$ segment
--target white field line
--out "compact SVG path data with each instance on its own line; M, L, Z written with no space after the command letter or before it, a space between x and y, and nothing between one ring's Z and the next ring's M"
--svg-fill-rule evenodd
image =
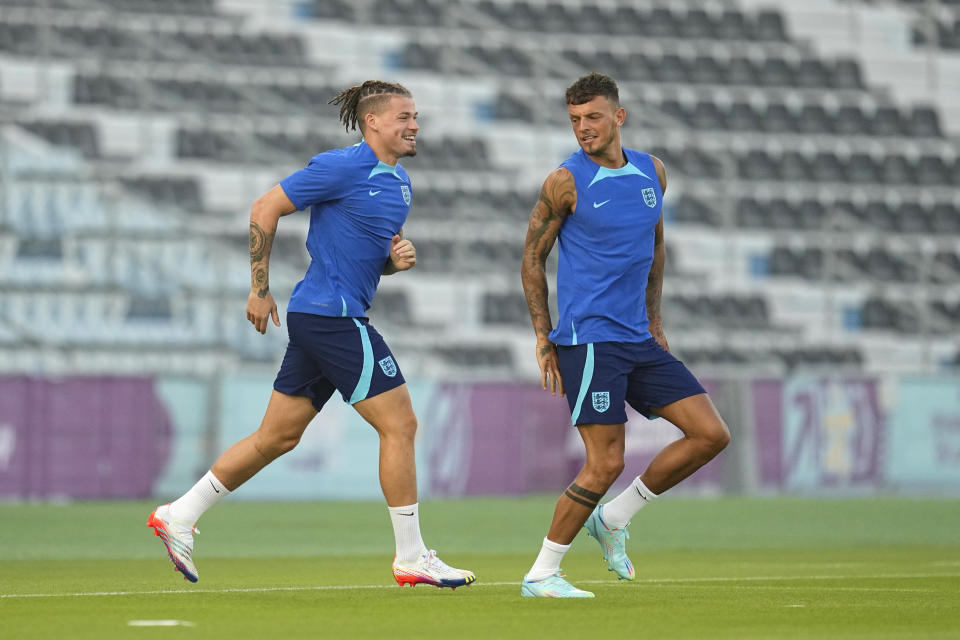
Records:
M368 584L364 585L329 585L207 589L174 589L131 591L72 592L60 593L16 593L0 594L0 599L31 598L56 598L101 597L143 595L216 594L245 593L293 592L315 591L397 589L396 584ZM781 581L812 581L867 579L888 580L938 578L960 578L959 573L914 573L908 574L817 575L807 576L761 576L727 577L664 578L636 579L632 583L649 585L668 584L694 584ZM483 582L479 581L472 584L469 588L499 586L519 586L519 581ZM838 587L835 589L878 591L902 590L907 591L927 591L906 589L858 587ZM577 580L576 584L606 585L618 583L611 580ZM794 585L787 587L773 587L772 585L768 588L799 588ZM816 589L824 589L824 585L818 585Z

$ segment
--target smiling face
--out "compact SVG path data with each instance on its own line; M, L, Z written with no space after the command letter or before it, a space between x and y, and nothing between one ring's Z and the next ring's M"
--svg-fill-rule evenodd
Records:
M391 95L380 109L367 114L364 118L364 138L382 161L393 166L400 157L416 156L416 138L419 131L417 120L418 115L414 100L408 96Z
M599 95L582 104L568 104L568 111L571 124L581 148L601 165L608 164L600 161L605 158L618 166L622 165L619 130L625 119L625 110L604 96Z

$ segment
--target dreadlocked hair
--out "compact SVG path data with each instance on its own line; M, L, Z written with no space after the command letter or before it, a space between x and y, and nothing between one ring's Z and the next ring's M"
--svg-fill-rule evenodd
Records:
M339 119L344 125L347 131L356 130L360 125L361 131L363 119L367 113L375 112L384 106L391 96L397 95L408 97L412 96L410 91L398 83L375 80L369 80L344 90L327 103L340 106Z

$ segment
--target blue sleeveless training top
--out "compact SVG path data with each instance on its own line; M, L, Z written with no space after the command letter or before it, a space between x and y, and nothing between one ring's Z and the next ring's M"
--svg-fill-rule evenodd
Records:
M602 167L589 158L581 148L560 165L571 172L576 183L577 203L575 210L565 221L559 233L559 261L557 283L559 320L549 338L556 344L573 345L608 341L641 342L651 337L645 303L648 276L652 262L656 226L660 218L663 194L653 162L649 154L623 148L628 164L616 170Z

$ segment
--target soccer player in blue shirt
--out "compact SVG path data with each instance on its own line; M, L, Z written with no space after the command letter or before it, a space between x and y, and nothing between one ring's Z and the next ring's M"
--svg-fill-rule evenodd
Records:
M627 113L619 104L618 86L610 77L593 72L577 80L565 93L569 117L580 148L547 177L530 218L522 264L522 281L537 339L536 353L544 389L567 396L573 421L586 447L586 463L559 499L539 556L522 581L521 594L528 597L593 597L592 593L573 587L560 573L559 563L582 525L599 543L608 567L622 579L634 579L635 571L625 551L626 526L633 515L644 505L700 468L728 445L730 433L701 385L682 363L671 355L659 316L665 253L661 208L667 175L660 159L621 146L620 129ZM681 429L684 437L666 446L624 492L601 506L598 502L624 469L626 402L648 418L657 414ZM560 243L557 288L559 319L554 328L549 310L545 262L556 241Z
M198 574L192 558L194 525L203 512L277 458L295 447L310 422L336 390L377 431L380 439L379 477L395 532L396 550L392 573L399 585L425 583L452 589L475 581L474 573L449 567L424 545L419 527L414 442L417 423L403 376L385 341L365 317L381 276L407 270L416 264L416 249L402 231L413 195L409 178L398 159L416 155L417 111L411 92L397 83L368 81L339 93L331 102L340 106L340 120L349 131L359 128L364 140L350 148L329 150L312 158L307 166L284 179L255 202L250 215L251 288L245 316L262 335L271 322L280 327L277 305L269 289L269 259L279 217L310 208L310 224L306 243L312 261L304 278L294 287L287 311L289 342L261 427L223 452L208 473L177 501L156 508L147 522L162 539L174 564L187 580L197 582Z

